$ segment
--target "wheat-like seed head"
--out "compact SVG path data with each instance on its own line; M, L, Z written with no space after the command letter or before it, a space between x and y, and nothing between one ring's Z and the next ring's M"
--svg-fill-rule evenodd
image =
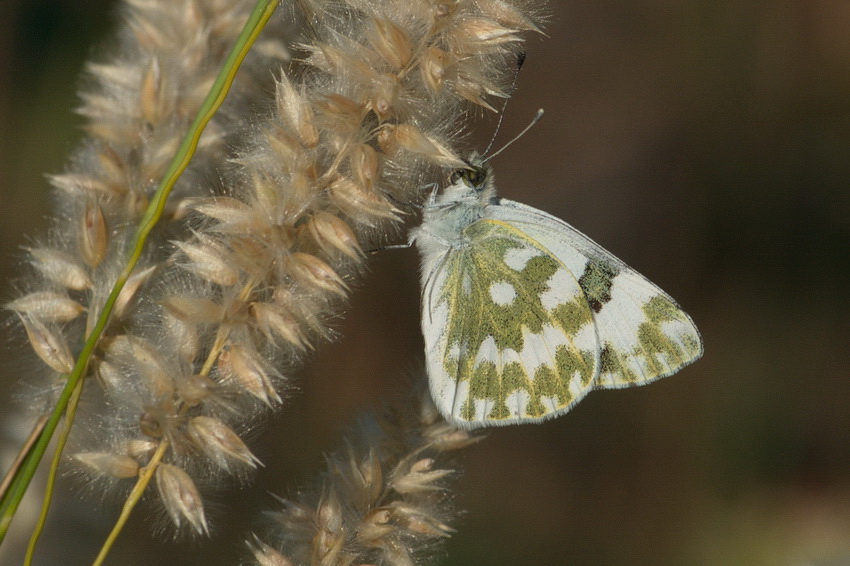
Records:
M264 83L272 57L283 54L280 29L268 30L222 111L206 130L192 166L176 188L139 268L123 291L89 369L92 378L78 425L92 431L78 442L75 460L95 475L131 482L145 466L154 465L159 496L174 526L209 532L198 480L245 476L259 463L242 438L263 413L280 406L290 372L319 341L334 336L330 324L364 266L363 250L377 246L400 220L405 204L422 200L421 189L444 168L464 167L455 147L472 108L492 109L494 98L504 97L523 31L536 30L533 10L501 0L350 0L346 2L300 2L302 34L296 58L279 73L273 86ZM34 271L22 296L6 305L18 314L35 352L51 375L68 373L123 264L134 229L249 10L248 2L216 0L129 0L116 55L107 61L88 65L93 85L81 94L89 138L76 153L67 172L53 177L62 211L45 243L28 250ZM437 489L447 472L414 450L389 470L373 453L335 460L333 476L371 478L369 484L411 498ZM446 534L448 528L436 514L404 499L376 510L363 519L361 544L376 547L401 565L410 550L387 533ZM316 560L329 565L348 543L339 543L340 500L363 488L335 482L310 516L323 525ZM462 434L429 422L427 446L445 449L467 441ZM252 104L265 95L269 113L258 118ZM227 143L242 138L235 153Z
M299 493L296 500L280 499L281 509L272 515L273 522L264 538L274 543L267 544L257 536L247 543L259 566L274 566L296 564L320 564L324 566L355 564L388 564L398 566L418 564L427 552L455 531L449 524L456 515L449 494L449 480L457 474L448 466L451 453L476 442L482 438L472 432L453 428L438 415L423 380L422 387L414 389L406 400L389 408L381 415L362 422L357 434L347 439L343 447L328 456L326 469L316 490Z

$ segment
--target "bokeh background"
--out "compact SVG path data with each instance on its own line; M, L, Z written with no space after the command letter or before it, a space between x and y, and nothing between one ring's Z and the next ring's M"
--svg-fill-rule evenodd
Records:
M500 194L546 210L570 222L666 289L693 316L705 338L706 356L677 375L644 388L592 394L569 415L543 425L497 429L458 458L462 472L453 494L464 514L442 558L443 565L850 565L850 355L850 3L843 0L595 0L554 2L546 37L530 37L525 65L498 138L509 139L543 106L546 118L494 162ZM268 491L284 495L310 481L358 413L398 396L422 366L416 251L379 253L339 327L343 339L325 347L297 378L300 390L286 410L252 441L265 466L253 488L221 496L214 543L177 543L149 536L146 514L138 513L112 553L114 564L237 564L245 555L242 543L259 510L274 507ZM2 0L0 14L0 280L7 281L20 263L20 246L43 229L50 205L44 173L62 171L65 157L80 135L75 93L82 64L109 33L114 12L112 0ZM64 480L37 564L89 564L117 513L117 503L102 505L68 495ZM15 376L0 368L0 410L7 442L14 446ZM484 147L494 128L487 120L477 128L476 145ZM2 302L12 297L8 287L1 287ZM20 561L6 548L9 564Z

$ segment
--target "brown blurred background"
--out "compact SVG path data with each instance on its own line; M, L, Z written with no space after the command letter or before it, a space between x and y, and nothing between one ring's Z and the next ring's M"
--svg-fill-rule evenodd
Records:
M463 473L454 493L464 513L441 565L850 565L850 292L850 4L844 0L702 1L562 0L554 5L546 36L529 38L526 63L499 137L508 140L543 106L545 119L494 162L501 194L549 211L576 226L663 287L694 317L706 340L706 358L675 376L644 388L591 394L573 413L544 425L497 429L459 458ZM298 377L300 389L286 412L255 437L253 446L266 465L253 487L223 497L213 515L215 544L178 544L150 537L141 512L119 540L112 564L237 564L244 555L242 543L259 510L274 506L266 490L284 495L306 484L358 412L397 396L422 365L416 252L404 250L378 254L339 328L344 338L324 348ZM72 114L81 64L111 31L112 1L3 0L0 5L0 265L4 282L15 271L26 236L39 234L49 211L45 173L62 171L66 155L80 136L80 120ZM115 504L99 509L66 494L58 500L37 564L89 564L117 513ZM15 376L2 369L2 419L12 413ZM483 148L493 130L492 121L480 124L476 142ZM3 286L0 301L12 294Z

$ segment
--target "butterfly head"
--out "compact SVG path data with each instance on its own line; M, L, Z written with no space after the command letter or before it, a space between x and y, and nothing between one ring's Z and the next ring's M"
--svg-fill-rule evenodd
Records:
M453 171L449 178L450 184L443 192L442 202L462 201L471 200L488 201L494 194L492 169L484 158L474 152L470 157L464 160L468 166Z

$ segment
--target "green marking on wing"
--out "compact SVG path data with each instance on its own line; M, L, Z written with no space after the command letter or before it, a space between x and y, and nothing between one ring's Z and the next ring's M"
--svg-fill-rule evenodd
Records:
M638 340L640 347L640 352L655 377L673 371L693 360L698 353L700 349L687 348L688 343L680 344L678 340L667 335L662 328L663 323L674 321L685 322L690 326L687 316L673 303L662 296L655 296L643 306L643 310L647 317L647 321L638 326Z
M543 416L548 410L543 406L542 398L555 399L559 408L566 407L573 403L575 397L569 386L571 382L564 378L571 378L578 373L581 385L580 390L588 389L595 374L595 367L596 361L591 351L568 348L563 345L557 345L555 357L557 372L548 366L541 366L537 368L532 386L529 390L531 394L527 409L527 413L531 416Z
M543 306L541 296L549 290L548 283L556 271L566 268L542 249L541 254L530 258L520 272L506 265L505 254L514 249L523 249L537 244L499 222L481 221L470 225L463 233L471 242L469 246L454 250L447 259L445 284L438 292L435 306L444 303L448 306L444 368L447 374L459 382L469 381L469 395L461 409L461 417L469 420L476 419L474 401L479 400L491 401L493 405L486 418L499 420L513 416L505 400L516 391L526 391L530 395L526 410L529 416L542 416L551 410L542 403L543 398L555 398L559 407L569 406L573 399L569 386L577 372L583 389L589 385L596 372L594 352L580 350L571 340L584 325L593 323L593 317L587 302L581 293L550 311ZM550 357L555 367L544 365L529 369L534 372L533 379L521 364L513 361L502 366L500 353L509 349L521 353L524 347L523 329L530 334L541 333L545 325L562 328L568 343L554 345ZM510 304L495 303L490 290L496 283L507 283L517 294ZM482 345L491 337L499 359L475 361Z
M681 320L685 319L682 312L679 307L661 295L658 295L649 300L642 308L649 322L655 324L660 324L664 322L675 320Z
M507 411L507 407L504 403L504 397L499 393L502 389L499 377L495 363L488 361L482 361L478 366L474 368L472 376L470 378L470 393L465 408L466 413L474 411L473 401L476 399L501 399L505 411ZM465 418L469 419L474 418L470 416Z
M699 337L686 314L674 303L665 297L658 294L641 307L647 318L637 326L634 345L630 351L619 351L610 342L604 345L600 358L600 374L609 374L615 385L624 385L644 383L673 373L696 359L701 354L702 348ZM682 325L674 327L683 334L667 334L663 325L672 322L678 322ZM640 374L634 371L629 363L631 359L635 360L642 370Z
M574 335L585 325L593 322L593 317L587 303L580 294L570 301L559 305L550 312L551 316L564 331L567 335Z
M606 344L603 348L600 355L600 374L611 374L616 377L615 382L622 385L639 383L643 379L627 366L626 359L629 355L620 353L614 348L610 344Z

